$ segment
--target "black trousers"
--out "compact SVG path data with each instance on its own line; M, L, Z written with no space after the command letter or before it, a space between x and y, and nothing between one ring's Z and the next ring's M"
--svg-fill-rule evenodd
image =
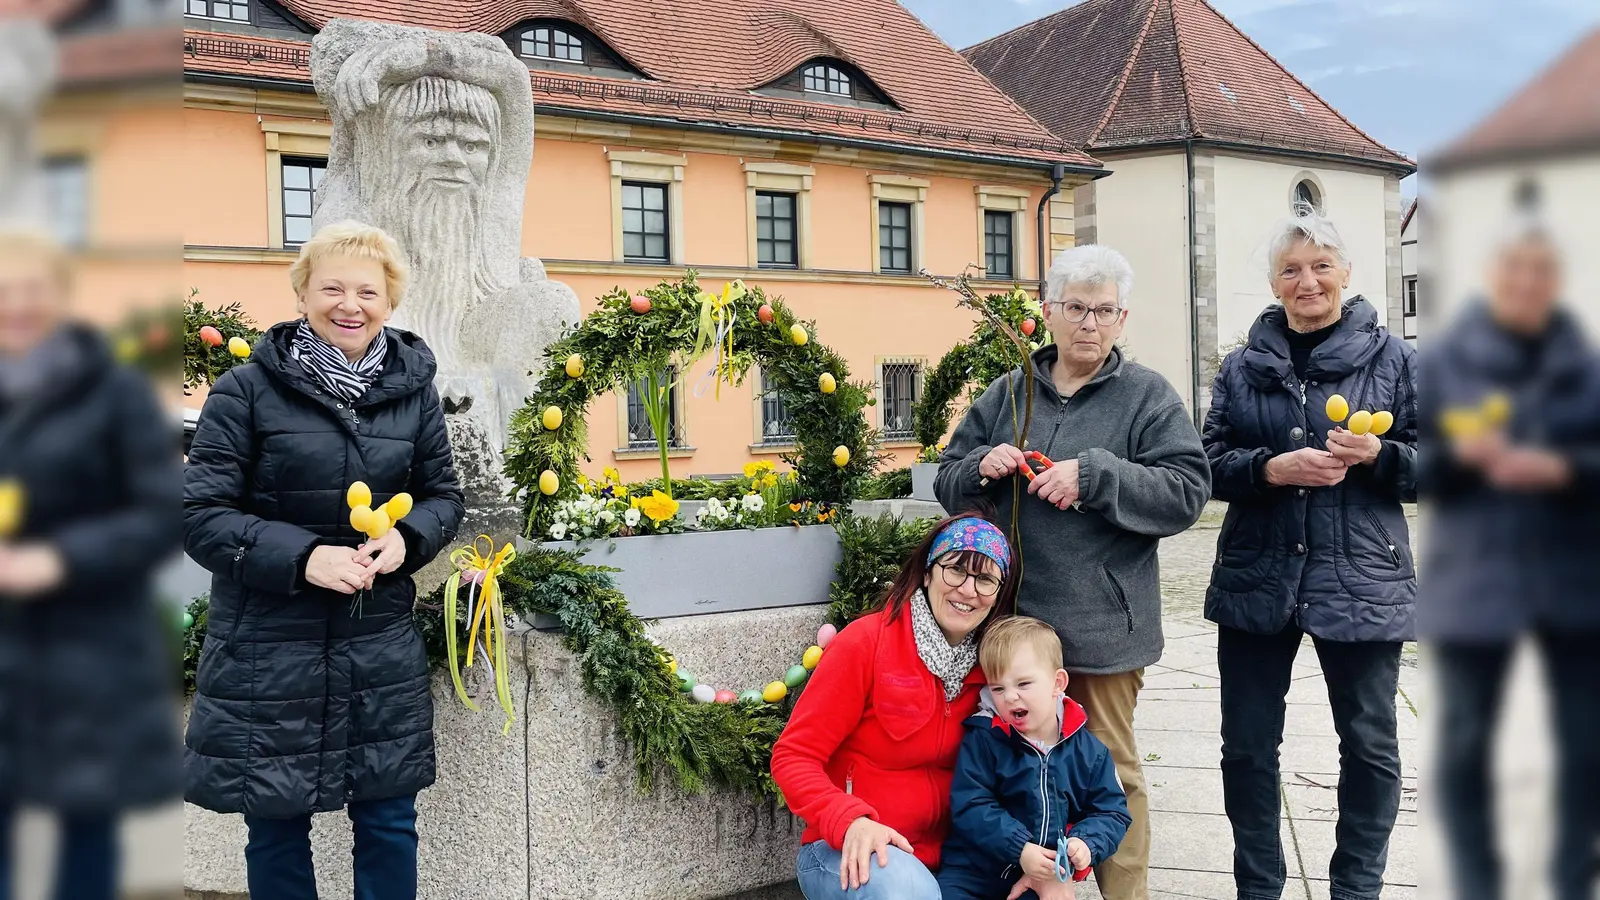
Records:
M1495 900L1506 895L1491 806L1493 793L1489 755L1515 645L1441 645L1431 647L1432 660L1437 667L1440 711L1438 800L1452 867L1453 897ZM1558 762L1556 799L1557 833L1551 876L1556 900L1591 900L1598 872L1596 843L1600 840L1600 633L1579 635L1542 632L1535 635L1546 665L1548 694L1551 698Z
M1221 680L1222 770L1225 808L1235 837L1234 873L1239 900L1278 900L1282 895L1287 873L1280 833L1281 797L1279 755L1293 664L1304 635L1293 624L1278 634L1261 635L1220 627L1217 649ZM1376 900L1380 896L1389 843L1402 791L1395 702L1401 644L1384 642L1344 643L1314 639L1339 740L1340 769L1336 847L1328 868L1332 900Z

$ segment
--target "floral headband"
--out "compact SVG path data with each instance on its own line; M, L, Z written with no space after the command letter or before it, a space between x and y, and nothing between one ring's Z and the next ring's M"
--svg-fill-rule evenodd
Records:
M929 565L939 558L951 552L966 551L976 551L993 560L1004 574L1009 572L1011 557L1010 545L998 527L984 519L965 517L951 521L936 537L930 549L927 559Z

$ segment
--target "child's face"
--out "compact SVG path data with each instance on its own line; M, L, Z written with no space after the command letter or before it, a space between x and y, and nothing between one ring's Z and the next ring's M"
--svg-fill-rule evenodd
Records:
M1035 739L1047 741L1058 725L1056 714L1056 697L1065 692L1068 681L1068 674L1062 669L1051 670L1030 645L1018 650L1002 673L990 675L988 687L1000 717L1014 728Z

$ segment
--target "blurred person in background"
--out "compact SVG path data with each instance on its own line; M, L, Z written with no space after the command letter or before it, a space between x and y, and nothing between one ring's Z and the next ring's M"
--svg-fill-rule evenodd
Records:
M1534 220L1514 221L1489 264L1487 297L1469 304L1423 353L1422 453L1419 478L1431 508L1420 622L1440 691L1439 796L1457 896L1503 897L1502 868L1490 808L1489 749L1516 644L1531 633L1543 653L1552 694L1559 763L1554 883L1556 900L1592 897L1600 816L1600 600L1600 369L1575 317L1560 305L1562 265L1552 236Z
M1234 833L1234 872L1239 900L1279 900L1287 873L1280 834L1279 755L1293 664L1306 634L1312 637L1328 693L1340 750L1337 843L1328 869L1333 900L1377 900L1402 790L1395 703L1402 642L1414 639L1415 576L1403 503L1416 501L1416 398L1412 348L1378 326L1378 309L1359 295L1345 299L1352 265L1334 224L1308 208L1279 224L1268 243L1269 285L1279 302L1268 307L1252 327L1247 345L1227 355L1215 380L1204 432L1216 498L1228 503L1205 605L1205 616L1218 624L1224 805ZM1326 403L1334 393L1345 397L1351 410L1390 411L1395 423L1383 436L1351 433L1330 419Z
M53 240L34 233L0 233L0 899L13 896L12 832L18 806L41 807L57 815L62 835L53 890L60 900L110 900L118 895L120 814L175 798L179 788L177 691L172 617L161 614L153 594L153 571L178 548L179 457L177 436L145 376L117 362L99 333L69 317L70 274L65 254Z
M429 664L413 619L414 574L453 541L464 513L437 389L435 357L418 336L384 326L401 299L407 271L396 241L378 228L347 221L326 226L303 245L289 275L302 318L269 328L245 363L219 378L206 399L192 443L183 486L187 553L213 573L209 626L198 668L184 764L186 800L219 813L243 813L249 834L245 852L250 895L257 900L314 900L317 896L310 840L311 814L346 809L354 827L354 894L357 900L411 900L417 892L416 794L436 779ZM367 540L350 525L346 491L357 480L369 486L374 510L398 492L412 495L414 506L389 532Z

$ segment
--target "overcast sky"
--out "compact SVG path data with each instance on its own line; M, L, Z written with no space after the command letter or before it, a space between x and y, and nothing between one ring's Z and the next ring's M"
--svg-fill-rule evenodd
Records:
M1440 147L1502 102L1589 29L1600 26L1600 0L1211 0L1213 5L1305 83L1364 130L1387 145L1414 157ZM1076 0L900 0L951 46L964 48L1006 30L1076 4Z

